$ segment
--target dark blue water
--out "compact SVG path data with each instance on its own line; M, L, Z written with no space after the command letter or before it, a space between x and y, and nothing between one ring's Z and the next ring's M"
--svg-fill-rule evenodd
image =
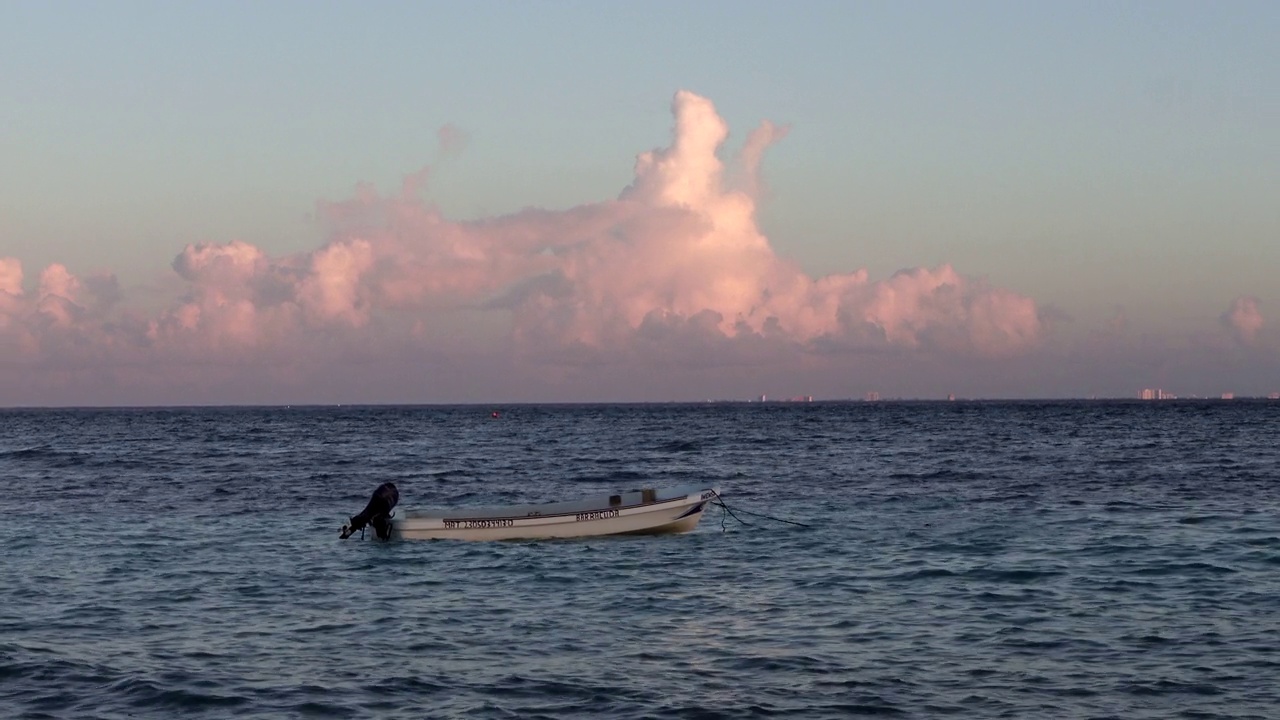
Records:
M753 717L1276 718L1280 704L1280 402L1174 402L1164 403L936 403L529 407L489 408L332 408L0 411L0 718L424 718L748 718ZM808 523L807 528L740 514L748 527L714 510L690 536L506 543L339 541L338 528L386 479L398 483L402 507L526 502L689 482L720 486L730 506Z

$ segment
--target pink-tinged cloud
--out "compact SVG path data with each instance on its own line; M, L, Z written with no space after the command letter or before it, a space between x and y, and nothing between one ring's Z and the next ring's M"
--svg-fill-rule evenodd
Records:
M553 337L560 343L619 345L647 321L690 322L728 337L766 335L802 344L831 339L984 355L1007 355L1034 345L1042 332L1034 301L961 276L949 266L905 271L884 282L870 282L865 271L812 278L774 253L755 218L759 162L765 148L785 134L768 122L751 135L737 161L742 190L728 188L717 152L727 137L727 128L708 100L683 91L674 98L675 136L672 145L639 155L634 180L617 201L590 207L591 222L576 223L582 230L571 244L542 247L554 250L558 262L540 277L528 279L511 303L517 318L517 332ZM585 214L587 207L566 215Z
M60 362L90 356L97 371L116 366L157 368L147 380L161 383L166 367L184 382L199 382L192 365L247 368L243 372L329 373L346 362L437 353L440 346L485 345L458 335L482 326L518 360L571 367L643 361L653 368L669 362L688 370L766 362L787 368L868 350L978 359L1015 357L1037 346L1045 332L1041 311L1032 299L963 275L948 265L903 270L884 280L872 280L864 269L813 278L774 251L756 220L765 150L785 137L787 129L764 121L726 166L719 158L729 130L710 100L682 90L672 102L675 125L671 145L638 154L632 181L616 198L557 211L531 209L482 220L453 221L423 199L429 169L408 175L398 193L385 196L364 185L350 199L318 206L329 233L325 243L311 252L275 257L244 241L187 246L171 263L186 290L166 308L150 315L119 306L119 289L110 275L80 279L58 263L41 272L37 293L24 293L22 267L15 259L0 259L0 337L33 369L57 352ZM444 150L456 149L465 136L451 128L440 133ZM479 361L448 360L457 367L480 367ZM1237 327L1256 329L1245 316Z
M40 277L38 308L40 312L54 324L63 327L69 327L83 316L85 309L79 303L82 299L82 284L80 279L70 273L65 266L55 263L45 268Z
M20 261L14 258L0 258L0 348L9 348L10 353L20 342L18 335L21 329L19 322L24 305L23 290L23 269Z
M0 258L0 293L5 293L14 296L22 295L23 272L21 262L15 258Z
M299 302L316 324L337 323L359 326L367 322L371 310L362 283L362 276L373 266L373 249L369 242L357 239L332 243L311 255L308 271L296 288Z
M262 268L267 261L265 254L255 246L237 240L223 245L190 245L173 260L172 267L182 277L197 286L218 286L230 288L247 284Z
M768 148L782 140L791 129L787 126L778 126L768 120L764 121L748 135L745 143L739 153L737 165L735 172L737 183L732 183L754 198L759 199L764 193L760 170L764 155Z
M23 288L23 272L21 262L14 258L0 258L0 330L8 327L20 310L22 302Z
M1259 302L1257 298L1252 296L1240 296L1233 301L1228 309L1220 318L1221 322L1228 328L1237 342L1246 345L1252 345L1257 339L1258 335L1264 324L1264 319L1259 309Z
M437 135L440 151L443 156L453 156L463 152L469 140L467 133L450 122L439 129Z

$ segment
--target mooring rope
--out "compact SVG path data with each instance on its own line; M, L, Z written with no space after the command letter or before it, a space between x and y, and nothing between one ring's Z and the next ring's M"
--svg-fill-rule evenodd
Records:
M794 525L802 527L813 527L805 523L785 519L741 509L736 510L745 514ZM718 493L713 490L716 500L713 504L717 505L727 512L731 516L740 523L745 526L750 526L750 524L738 517L736 513L725 503L723 498ZM722 529L725 529L725 522L723 514L721 523Z

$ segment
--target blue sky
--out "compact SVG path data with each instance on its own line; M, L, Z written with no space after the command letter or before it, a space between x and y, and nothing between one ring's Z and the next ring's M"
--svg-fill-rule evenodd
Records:
M1083 338L1118 317L1178 348L1179 338L1212 332L1234 298L1250 296L1265 317L1280 303L1280 50L1280 6L1273 3L899 3L289 2L259 3L21 2L0 7L0 256L20 259L29 293L42 267L59 262L75 275L110 270L127 296L163 306L175 256L188 244L245 241L274 257L309 252L331 239L314 215L317 202L348 199L359 182L393 192L404 176L430 164L428 196L448 218L461 221L500 216L528 207L562 210L613 199L633 180L636 154L671 142L673 93L684 88L710 100L729 127L727 158L765 118L790 128L765 158L757 219L774 252L814 277L865 269L874 281L902 269L949 264L964 275L1031 298L1064 338ZM442 154L437 131L448 124L465 134L465 147ZM1276 360L1263 355L1248 371L1263 378Z

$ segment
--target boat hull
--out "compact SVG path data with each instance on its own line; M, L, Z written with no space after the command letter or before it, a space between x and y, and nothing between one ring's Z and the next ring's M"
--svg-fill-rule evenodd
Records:
M391 537L401 539L451 539L476 541L569 538L615 535L646 535L690 532L698 526L708 502L718 496L714 488L681 487L661 490L645 490L566 503L438 511L425 510L407 511L392 521Z

